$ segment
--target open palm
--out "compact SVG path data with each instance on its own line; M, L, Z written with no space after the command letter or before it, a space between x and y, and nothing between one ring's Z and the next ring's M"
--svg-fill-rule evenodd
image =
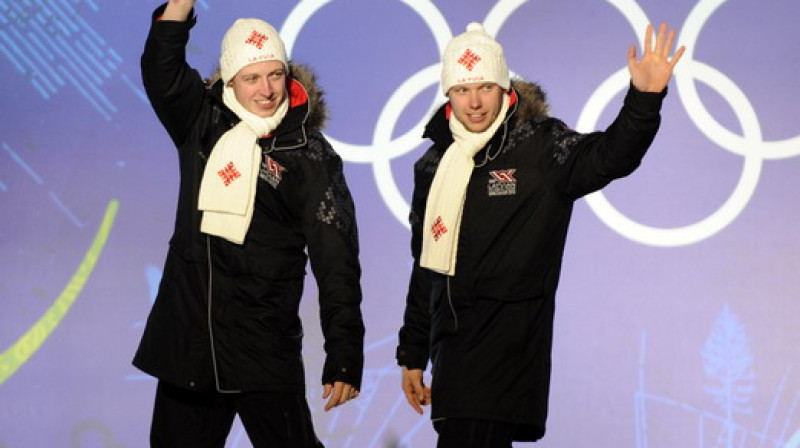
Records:
M667 33L667 23L662 23L659 28L654 47L652 42L653 28L652 24L647 27L643 53L641 59L637 60L635 46L631 46L628 52L628 67L634 87L643 92L660 92L666 87L671 77L674 68L685 51L685 47L678 48L671 58L669 55L675 39L675 31L670 29Z

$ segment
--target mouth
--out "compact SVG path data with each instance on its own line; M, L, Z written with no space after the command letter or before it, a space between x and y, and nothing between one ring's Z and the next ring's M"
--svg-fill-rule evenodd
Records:
M472 123L478 123L482 122L485 118L486 117L486 113L468 113L467 115L467 119Z
M268 109L273 107L275 102L274 101L274 100L269 99L265 99L263 100L255 100L255 103L259 108L264 109Z

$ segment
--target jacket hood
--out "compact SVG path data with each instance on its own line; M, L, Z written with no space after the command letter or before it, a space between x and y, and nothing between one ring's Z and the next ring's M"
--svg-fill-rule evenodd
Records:
M518 123L541 120L549 117L550 108L546 98L546 94L538 84L524 80L520 78L514 78L511 83L512 88L517 94L519 100L517 109L515 113L516 121Z
M505 120L513 128L529 121L538 121L549 117L549 105L546 99L546 94L538 84L514 77L511 81L511 89L516 96L516 100L511 106ZM423 137L431 139L438 143L448 145L452 142L452 135L449 128L447 111L449 102L447 102L436 111L426 127Z
M328 115L328 110L324 96L324 92L318 84L315 73L308 67L293 61L289 61L289 79L299 82L303 87L307 97L308 113L304 122L306 129L312 131L321 131L327 123ZM221 72L219 68L206 80L206 84L219 99L222 104L222 94L223 82L221 78Z

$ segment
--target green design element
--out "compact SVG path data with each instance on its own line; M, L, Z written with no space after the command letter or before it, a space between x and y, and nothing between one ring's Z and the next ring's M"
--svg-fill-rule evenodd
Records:
M81 292L94 269L110 234L119 206L118 200L111 200L108 205L102 222L89 249L78 268L69 282L56 300L38 321L10 347L0 355L0 386L10 377L26 362L30 359L61 322Z

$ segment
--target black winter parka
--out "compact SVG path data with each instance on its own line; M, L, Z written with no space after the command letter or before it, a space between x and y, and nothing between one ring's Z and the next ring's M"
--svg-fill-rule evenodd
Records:
M562 121L549 117L545 97L539 86L519 80L512 81L512 103L500 129L475 157L475 166L468 184L459 237L455 276L450 277L419 267L422 242L424 216L428 193L441 158L453 140L448 123L451 113L447 103L432 117L424 134L434 143L414 166L414 189L410 217L414 263L397 351L398 364L413 369L425 369L430 358L433 364L432 419L463 418L506 421L517 425L515 440L537 440L544 434L548 400L554 309L564 247L575 200L600 189L613 180L628 175L638 167L659 126L661 101L666 93L642 93L631 87L616 119L604 132L580 133L568 128Z
M180 186L175 224L159 290L133 363L140 369L174 385L191 389L216 389L220 391L280 391L305 392L304 371L301 355L302 327L298 313L308 258L318 284L320 315L326 356L321 382L343 381L359 388L362 376L364 327L360 309L361 296L355 209L344 178L341 160L320 132L326 116L322 94L309 71L300 65L290 64L289 92L290 110L271 136L259 139L262 155L254 215L244 243L239 245L200 232L201 213L197 206L199 188L207 158L219 137L240 121L223 103L221 80L210 85L185 61L185 49L195 17L184 22L158 21L164 6L155 11L141 62L145 90L156 113L179 151Z

